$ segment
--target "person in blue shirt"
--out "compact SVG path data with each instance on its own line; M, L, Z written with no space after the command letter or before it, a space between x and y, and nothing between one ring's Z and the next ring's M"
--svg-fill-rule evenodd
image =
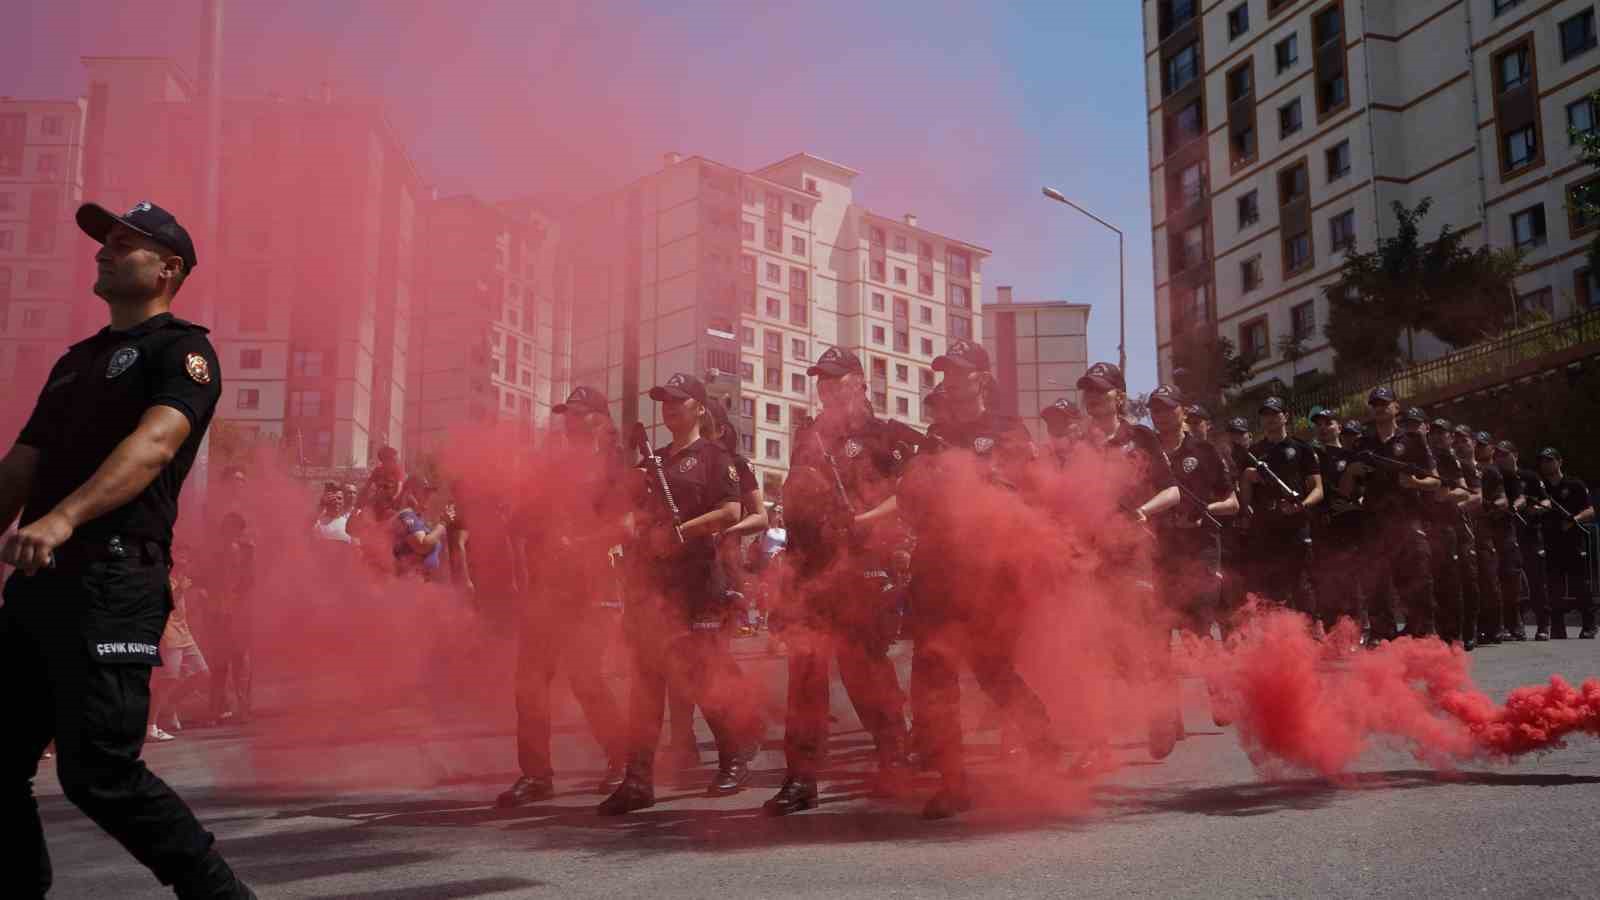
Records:
M424 517L428 503L434 492L432 484L425 476L415 475L405 481L399 497L400 508L394 512L391 524L394 536L395 572L401 576L420 574L424 581L433 581L440 573L442 554L447 529L444 524L429 525Z

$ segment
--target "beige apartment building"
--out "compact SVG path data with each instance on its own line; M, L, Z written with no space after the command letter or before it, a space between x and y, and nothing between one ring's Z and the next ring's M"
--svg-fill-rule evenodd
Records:
M950 336L982 340L980 268L988 249L927 229L913 215L883 216L858 205L854 190L856 170L801 152L764 168L745 172L701 157L665 156L662 168L580 209L563 249L572 276L571 384L589 384L606 392L618 422L651 425L656 442L666 439L646 391L678 371L697 375L735 413L745 450L774 496L787 469L794 426L818 407L806 369L825 348L838 345L860 354L878 413L918 424L925 422L920 400L935 381L930 365Z
M1600 87L1595 0L1144 0L1157 336L1161 379L1170 380L1173 337L1193 328L1214 329L1257 358L1254 381L1332 372L1332 353L1322 332L1329 312L1320 288L1336 279L1346 249L1368 250L1396 228L1390 205L1433 198L1425 234L1446 225L1469 232L1469 242L1523 249L1528 270L1518 281L1516 305L1560 317L1600 303L1600 291L1583 253L1597 223L1580 219L1569 202L1573 189L1595 175L1578 161L1568 129L1592 130L1597 112L1585 95ZM1284 334L1300 338L1307 355L1292 363L1281 357L1277 344ZM1444 349L1431 339L1418 346L1432 355Z
M1061 398L1076 405L1079 399L1076 383L1087 367L1087 328L1091 305L1055 300L1014 302L1011 286L996 287L996 303L985 306L986 327L983 339L998 385L995 402L1000 413L1021 418L1036 440L1046 435L1039 412Z

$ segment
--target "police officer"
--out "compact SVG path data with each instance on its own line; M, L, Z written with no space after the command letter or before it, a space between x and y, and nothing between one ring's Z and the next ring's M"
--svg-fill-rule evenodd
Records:
M1494 568L1485 578L1492 577L1495 583L1492 593L1497 605L1493 610L1484 609L1481 629L1486 635L1493 626L1493 643L1527 640L1520 616L1520 594L1522 578L1521 552L1518 542L1516 519L1520 514L1512 511L1513 497L1505 474L1495 462L1495 446L1491 433L1479 430L1473 436L1474 454L1483 484L1483 501L1482 512L1485 522L1480 531L1480 542L1486 532L1493 549ZM1480 564L1487 559L1480 550ZM1492 594L1486 587L1484 597L1489 598Z
M1205 407L1197 403L1192 403L1185 407L1185 415L1189 431L1198 439L1209 443L1212 439L1212 416Z
M1258 409L1264 437L1251 446L1249 453L1256 460L1242 471L1242 500L1254 513L1250 534L1250 564L1248 582L1252 591L1311 616L1316 615L1316 602L1310 578L1311 552L1310 514L1323 502L1322 476L1316 452L1307 443L1288 434L1288 412L1282 398L1268 396Z
M1539 473L1547 498L1542 521L1547 551L1547 580L1552 606L1552 638L1566 638L1565 617L1570 610L1568 598L1580 616L1580 639L1594 639L1597 633L1596 618L1589 567L1587 526L1593 523L1594 509L1589 490L1583 482L1564 473L1562 456L1555 447L1545 447L1539 453Z
M612 547L622 543L628 499L622 489L626 464L605 396L591 387L579 386L551 411L562 419L565 442L561 457L562 483L546 487L564 492L558 504L543 495L539 508L526 507L516 510L510 530L517 538L518 569L528 572L528 594L519 612L515 699L517 716L517 754L521 777L495 800L498 807L511 808L551 798L555 791L550 749L552 726L552 684L558 671L565 674L594 737L606 754L608 766L595 790L607 796L622 784L627 737L621 711L604 679L601 662L621 611L620 585L613 570ZM564 511L551 522L551 505Z
M1528 584L1528 604L1533 608L1536 630L1534 641L1551 640L1550 604L1546 579L1546 549L1538 511L1546 497L1543 485L1536 473L1520 467L1518 450L1512 441L1502 440L1495 445L1494 461L1504 477L1508 500L1516 515L1516 542L1518 546L1521 574ZM1524 611L1519 609L1510 627L1514 641L1519 633L1525 634ZM1510 595L1520 601L1520 585Z
M1419 420L1425 415L1414 407L1406 416L1407 431L1423 433L1433 457L1441 485L1427 495L1424 508L1434 577L1437 624L1441 639L1460 644L1469 651L1476 646L1476 593L1463 578L1463 556L1470 541L1462 531L1462 504L1470 499L1461 464L1455 457L1451 445L1453 424L1442 418L1436 418L1431 423Z
M1319 617L1325 628L1331 628L1342 614L1360 620L1364 613L1364 599L1350 575L1363 564L1360 556L1365 517L1361 502L1361 481L1348 467L1350 457L1344 442L1360 438L1361 430L1357 422L1340 423L1335 411L1316 405L1308 416L1316 429L1317 439L1313 446L1317 449L1324 493L1321 514L1313 518L1313 536L1316 555L1315 576Z
M0 615L0 664L6 684L3 795L0 801L0 878L19 896L43 895L53 876L31 785L40 756L53 739L64 794L181 897L253 897L213 847L213 838L173 790L148 770L140 757L149 712L151 668L161 664L157 646L173 603L167 578L179 495L220 396L220 369L206 329L172 316L171 303L197 262L192 238L168 211L144 201L121 217L91 203L77 210L78 227L100 244L94 290L109 306L110 326L71 347L52 369L31 417L0 467L0 523L20 515L20 529L0 544L0 560L19 569L6 583Z
M898 628L893 553L903 542L894 492L900 472L921 435L906 425L874 416L861 363L854 353L835 347L827 349L806 372L816 379L822 414L796 431L790 462L790 478L784 494L789 509L791 557L801 609L795 636L790 641L785 747L787 771L780 791L763 806L768 815L784 815L818 805L817 775L825 755L829 702L829 673L833 660L863 728L875 741L878 763L877 792L890 795L903 789L909 773L906 764L905 698L887 652Z
M720 768L706 792L717 797L741 790L757 747L759 723L738 693L743 680L726 646L727 604L716 556L716 535L740 519L738 471L723 446L699 436L700 419L709 400L704 384L693 375L678 373L649 392L672 436L671 445L644 454L640 464L645 494L636 499L637 538L628 554L634 559L623 626L636 658L628 712L628 758L624 782L597 808L600 815L618 815L654 805L654 759L660 736L669 681L692 702L700 706L717 741Z
M944 376L945 418L931 427L907 478L913 481L917 506L912 518L918 533L914 599L917 634L912 674L924 693L925 717L916 722L944 784L923 810L926 818L944 818L970 809L973 803L967 782L962 747L959 665L967 661L980 687L988 694L1038 765L1053 765L1060 755L1043 702L1016 670L1015 650L1020 634L1020 610L1014 604L1022 592L1006 588L1021 575L972 556L960 528L961 509L937 496L939 464L951 454L970 454L1002 484L1016 484L1013 470L1031 462L1032 444L1020 421L997 414L988 404L994 385L987 351L968 340L956 339L931 365ZM961 592L978 584L994 586L981 596L964 596ZM941 518L936 527L926 527L931 514Z
M1218 619L1225 635L1231 630L1231 615L1242 607L1246 596L1247 538L1250 519L1248 508L1241 499L1239 512L1233 517L1222 519L1221 537L1223 582ZM1250 431L1248 421L1242 417L1233 417L1216 431L1214 443L1232 481L1237 495L1243 470L1249 465L1245 455L1249 445Z
M1474 433L1470 426L1459 424L1452 429L1451 449L1460 466L1469 498L1460 504L1463 541L1461 575L1463 585L1464 613L1468 621L1463 634L1473 636L1479 645L1498 643L1500 608L1498 573L1498 552L1492 529L1493 500L1497 497L1503 501L1503 485L1497 472L1486 478L1476 462Z
M1040 410L1039 415L1045 426L1052 458L1059 467L1066 464L1073 448L1082 438L1082 414L1078 406L1062 397Z
M1350 464L1357 477L1364 478L1364 505L1370 520L1362 556L1366 563L1356 571L1368 604L1372 644L1397 636L1392 589L1405 609L1406 634L1415 637L1433 634L1435 614L1431 556L1423 519L1425 496L1438 486L1432 454L1421 434L1407 432L1400 426L1400 405L1391 389L1379 386L1369 393L1368 403L1375 424L1355 444L1356 451L1371 454L1371 461L1357 461Z

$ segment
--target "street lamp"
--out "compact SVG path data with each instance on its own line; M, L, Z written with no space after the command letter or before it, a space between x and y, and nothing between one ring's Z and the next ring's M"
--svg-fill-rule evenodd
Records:
M1059 190L1046 186L1042 188L1043 195L1048 198L1066 205L1090 218L1115 233L1118 239L1119 255L1119 342L1118 346L1119 366L1126 380L1127 374L1126 351L1125 347L1126 333L1124 239L1123 232L1114 226L1070 200Z

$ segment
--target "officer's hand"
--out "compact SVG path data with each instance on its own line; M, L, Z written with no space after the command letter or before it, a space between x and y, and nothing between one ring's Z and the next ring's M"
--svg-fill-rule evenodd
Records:
M1257 484L1261 483L1261 475L1256 469L1252 468L1244 469L1243 478L1247 483Z
M30 576L53 563L54 552L70 538L73 532L73 526L60 514L52 512L10 535L0 549L0 559L14 566Z
M1373 471L1373 467L1369 464L1361 462L1353 462L1348 467L1356 476L1364 476L1369 474Z

